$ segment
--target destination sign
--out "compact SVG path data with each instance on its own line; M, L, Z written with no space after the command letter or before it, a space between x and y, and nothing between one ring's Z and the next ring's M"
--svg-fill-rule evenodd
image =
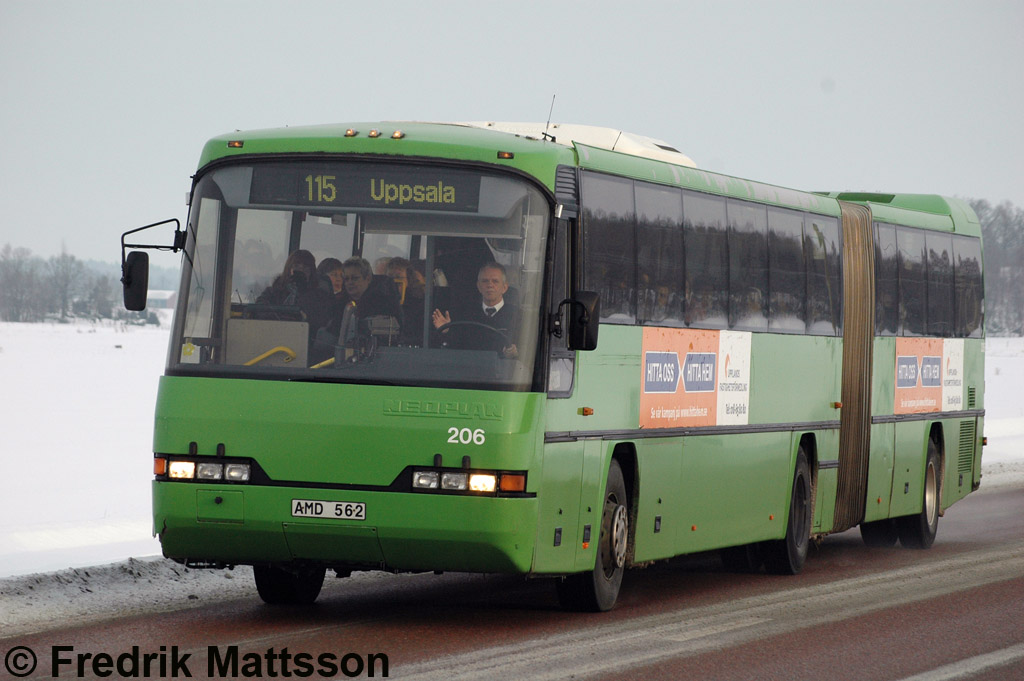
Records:
M250 203L257 205L319 206L345 208L384 208L389 209L464 212L478 212L481 176L474 172L454 169L383 165L379 164L302 164L259 164L254 166L250 191Z

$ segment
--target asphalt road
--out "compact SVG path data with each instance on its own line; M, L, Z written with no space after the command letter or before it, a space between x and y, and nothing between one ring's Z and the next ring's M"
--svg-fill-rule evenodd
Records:
M627 573L618 607L607 614L565 613L558 609L552 581L456 574L384 575L369 581L330 580L312 608L276 608L263 605L256 596L176 612L158 613L66 629L56 622L51 630L0 642L0 654L24 645L37 659L36 669L24 678L113 678L140 676L190 678L349 678L387 678L404 679L773 679L914 679L1024 679L1024 489L1006 488L975 493L949 510L940 521L938 537L930 551L867 548L855 530L831 537L812 549L803 574L793 577L728 573L713 553L691 556ZM0 667L0 678L14 678L10 667Z

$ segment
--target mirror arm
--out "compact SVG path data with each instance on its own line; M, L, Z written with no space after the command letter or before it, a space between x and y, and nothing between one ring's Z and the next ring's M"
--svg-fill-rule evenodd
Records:
M590 320L589 312L586 306L578 300L571 298L567 298L560 302L556 312L551 315L552 334L557 338L562 338L563 332L561 320L562 310L565 305L578 306L582 309L582 314L579 320L584 325L588 324Z
M186 241L186 232L181 229L179 219L173 218L127 231L123 233L121 239L122 261L122 284L128 285L131 283L125 280L127 276L126 269L126 248L136 248L162 250L176 252L184 249ZM134 233L169 223L174 223L175 225L173 244L169 246L167 245L125 243L125 237Z

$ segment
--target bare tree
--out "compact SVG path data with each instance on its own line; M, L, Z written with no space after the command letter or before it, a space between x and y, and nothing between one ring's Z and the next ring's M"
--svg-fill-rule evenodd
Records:
M40 320L45 313L45 303L39 275L41 259L32 257L30 249L23 248L12 248L8 242L0 251L0 316L3 320L19 322Z
M62 242L62 251L60 256L51 257L48 262L49 280L50 291L59 309L61 319L65 319L72 306L75 294L83 290L85 270L83 263L73 256L67 253L66 247Z

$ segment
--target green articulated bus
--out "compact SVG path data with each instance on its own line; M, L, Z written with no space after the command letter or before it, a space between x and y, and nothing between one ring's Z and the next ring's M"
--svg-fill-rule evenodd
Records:
M327 570L464 571L552 577L564 607L608 611L617 600L624 570L683 554L718 550L729 569L800 573L811 541L859 525L866 544L929 547L943 511L980 485L984 390L982 252L978 219L964 202L937 196L801 192L699 170L688 157L659 140L588 126L481 123L442 124L381 122L237 132L207 142L194 178L188 220L165 248L183 251L183 269L165 376L161 378L155 416L153 526L165 556L192 566L253 565L258 594L269 603L309 603L317 597ZM144 308L149 257L122 239L126 307Z

